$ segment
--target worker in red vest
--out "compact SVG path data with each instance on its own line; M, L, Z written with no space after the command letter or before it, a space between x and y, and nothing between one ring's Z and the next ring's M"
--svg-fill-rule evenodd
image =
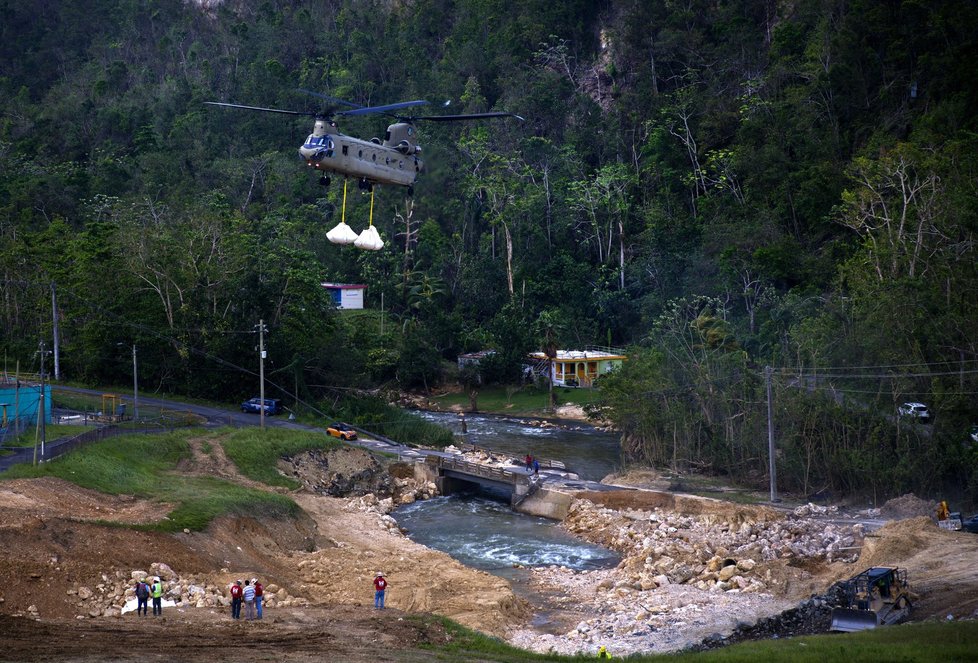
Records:
M241 580L237 580L230 587L231 598L232 619L240 619L241 608L243 593L242 583Z
M375 577L374 581L375 591L375 609L385 609L385 597L386 589L388 584L383 572L378 572Z

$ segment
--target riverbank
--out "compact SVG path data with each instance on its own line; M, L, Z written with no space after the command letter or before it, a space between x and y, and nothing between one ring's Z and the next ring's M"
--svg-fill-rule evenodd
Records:
M607 546L623 557L616 569L578 572L556 566L532 570L531 586L565 608L564 620L556 620L548 632L526 627L512 631L507 639L514 645L542 653L592 653L603 645L616 655L674 651L747 639L827 633L832 603L818 597L833 584L871 566L898 566L907 569L915 595L914 621L936 617L943 619L978 619L973 596L978 587L978 572L972 563L978 553L978 536L940 530L926 513L932 505L911 495L893 500L883 507L894 519L872 533L859 521L870 514L844 514L837 509L807 505L788 512L712 499L643 490L578 494L562 526L584 539Z
M60 479L44 478L0 482L0 616L20 636L7 642L1 660L99 660L99 653L120 654L120 639L154 638L154 653L179 660L210 661L216 647L261 653L285 661L307 661L327 650L337 661L423 660L426 646L449 643L452 633L418 613L436 613L533 651L592 652L602 644L618 655L634 651L671 651L777 611L864 564L905 564L922 596L917 604L922 615L972 616L978 583L972 563L978 554L978 536L940 531L926 519L899 521L876 537L864 537L858 564L849 563L841 531L810 517L650 491L613 491L578 494L562 526L575 535L615 550L623 559L616 568L579 572L557 566L527 570L525 588L543 599L536 616L504 579L473 569L408 539L388 513L397 505L433 496L433 485L416 479L410 466L379 459L360 448L303 452L280 462L278 470L303 484L297 491L272 488L244 476L224 453L222 432L188 439L189 457L173 472L200 480L228 482L244 488L290 495L300 509L293 518L269 517L259 513L223 515L202 531L168 534L151 529L170 515L173 506L144 496L100 494ZM160 641L155 620L142 623L121 608L133 597L133 578L146 573L160 574L169 606L158 623L174 625ZM230 621L227 590L231 581L253 577L262 578L267 590L265 618L260 625ZM372 613L372 577L382 570L391 581L387 612ZM43 649L32 643L22 621L36 622L46 637ZM84 658L71 658L75 636L85 637ZM315 646L296 646L305 633Z
M181 660L212 660L215 647L226 648L228 638L239 639L246 623L230 621L228 586L236 579L260 578L266 586L266 617L247 632L246 642L260 653L281 649L275 660L310 660L304 648L293 656L288 641L313 621L341 627L317 628L320 655L329 650L339 661L405 660L401 653L388 657L361 645L362 640L399 651L418 648L445 637L445 629L434 622L410 627L402 622L410 615L433 612L490 635L501 635L529 618L527 608L503 579L465 567L444 553L413 543L386 512L395 503L432 496L433 485L415 480L395 463L386 467L364 450L347 448L329 452L306 452L282 462L278 470L299 480L304 487L288 493L300 509L293 518L271 517L259 513L222 515L203 530L169 534L152 530L152 525L166 519L173 506L144 497L105 495L53 477L0 481L0 544L5 552L0 561L0 619L28 619L50 625L92 623L85 631L86 651L117 652L118 623L135 621L135 614L121 611L133 597L135 576L160 575L167 603L162 622L181 625L174 634L152 644L154 654ZM176 472L203 480L229 482L246 489L283 493L243 476L225 454L220 434L188 439L190 456ZM42 649L32 649L29 641L5 644L2 660L71 660L71 639L53 639ZM382 570L391 582L384 618L373 614L373 576ZM335 631L348 629L346 642L336 638ZM331 491L362 496L329 498Z
M495 390L495 395L491 397L484 395L481 400L481 405L474 410L470 401L459 390L429 395L402 392L393 404L401 408L434 412L448 412L458 414L523 418L538 420L563 421L570 423L588 423L597 427L603 427L608 424L589 417L585 410L585 405L595 400L592 391L566 388L557 391L558 405L552 409L547 408L546 392L536 393L528 398L522 397L518 391L515 395L507 393L500 388Z

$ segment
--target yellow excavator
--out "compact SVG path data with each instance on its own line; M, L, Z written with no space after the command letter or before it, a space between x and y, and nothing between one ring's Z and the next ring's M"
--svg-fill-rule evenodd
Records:
M897 623L909 615L912 605L906 570L893 567L873 567L858 574L840 584L840 606L832 610L831 631L851 632L872 629L878 626Z

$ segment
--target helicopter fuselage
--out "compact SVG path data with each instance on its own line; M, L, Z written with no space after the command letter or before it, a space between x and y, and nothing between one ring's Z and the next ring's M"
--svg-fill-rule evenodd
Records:
M388 184L412 187L424 166L420 155L421 149L414 141L414 126L403 121L389 126L384 140L374 139L369 141L345 135L339 132L334 125L323 119L317 119L312 132L298 151L309 166L321 171L341 174L371 184Z

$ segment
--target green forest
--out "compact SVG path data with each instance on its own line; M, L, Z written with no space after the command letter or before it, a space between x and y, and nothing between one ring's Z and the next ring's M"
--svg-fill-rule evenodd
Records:
M57 319L62 379L91 384L125 384L131 377L130 346L137 345L144 388L230 402L256 392L256 325L264 321L271 395L320 402L360 391L425 389L472 379L453 370L459 353L495 348L479 379L517 385L526 353L544 348L627 347L625 367L600 379L598 409L621 429L627 462L719 475L763 487L767 476L767 392L770 388L781 488L806 495L888 495L908 491L978 501L978 296L978 40L978 5L968 0L322 0L81 0L70 2L0 0L0 339L6 370L39 371L39 342L51 347ZM366 106L424 98L430 114L507 111L526 118L417 125L427 167L414 189L377 187L372 219L387 246L376 252L330 244L324 236L342 217L343 183L322 187L296 151L313 125L310 119L208 106L219 102L316 112L321 102L300 88ZM366 284L366 312L338 312L321 282ZM390 118L368 115L341 119L342 132L367 139L382 135ZM346 201L345 219L358 232L369 223L370 197L353 186ZM896 414L907 400L926 403L934 417L927 426Z

